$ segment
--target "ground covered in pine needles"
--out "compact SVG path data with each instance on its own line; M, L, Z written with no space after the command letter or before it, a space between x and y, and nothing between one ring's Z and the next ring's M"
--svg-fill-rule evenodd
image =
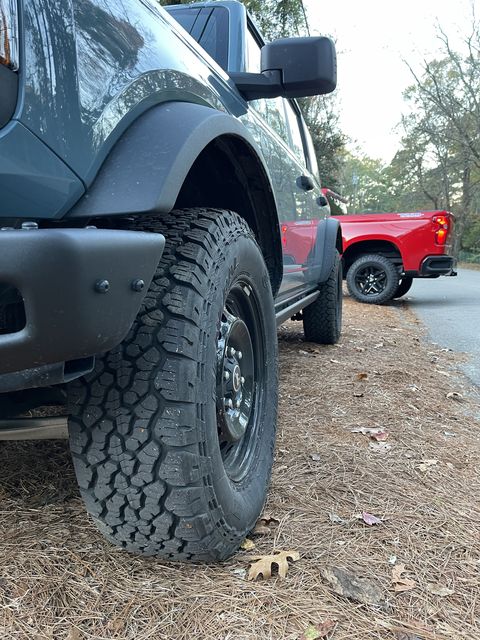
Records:
M287 323L280 329L281 391L277 449L272 483L262 525L235 557L218 566L186 566L131 556L107 544L88 520L79 496L66 443L0 443L0 638L17 639L239 640L354 639L433 640L480 639L480 398L456 369L459 356L427 342L421 326L403 303L382 308L359 305L346 298L344 332L339 346L320 347L302 342L301 323ZM249 558L279 551L299 552L299 560L290 563L287 576L248 581Z

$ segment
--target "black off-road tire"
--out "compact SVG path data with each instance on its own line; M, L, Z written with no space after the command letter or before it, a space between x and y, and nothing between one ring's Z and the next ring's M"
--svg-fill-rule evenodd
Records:
M397 268L389 259L377 254L368 254L359 257L349 268L346 277L347 287L350 294L357 301L368 304L383 304L393 299L399 283L399 273ZM381 290L377 292L373 291L367 291L367 288L363 289L359 281L368 275L369 272L378 274L381 279Z
M150 217L127 227L165 234L167 241L165 251L141 310L126 340L117 348L98 359L93 373L69 386L71 448L78 481L87 509L106 538L130 551L176 560L218 561L231 555L254 525L264 505L272 465L277 409L277 341L274 307L268 272L259 248L245 222L234 212L198 209L173 212L159 219ZM245 376L234 375L241 385L240 394L249 386L249 404L243 395L238 409L226 409L227 403L218 393L230 393L221 374L223 367L236 365L243 356ZM226 424L240 425L226 417L247 415L247 407L253 407L243 437L232 443ZM243 338L249 352L242 356L231 345Z
M405 295L410 289L413 283L413 279L414 278L405 276L401 280L393 297L396 299L401 297Z
M304 309L302 313L303 317L304 336L307 341L322 344L333 344L337 343L340 337L342 326L342 318L343 296L342 285L343 281L342 274L342 265L339 253L336 251L334 263L331 272L327 281L319 286L319 296L315 301Z

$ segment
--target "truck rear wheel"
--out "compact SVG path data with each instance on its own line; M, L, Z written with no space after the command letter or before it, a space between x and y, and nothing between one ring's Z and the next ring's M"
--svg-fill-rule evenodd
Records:
M274 307L268 272L259 248L246 224L237 214L228 211L188 210L137 223L135 228L164 234L168 243L143 306L127 338L119 347L98 359L94 373L70 386L70 441L78 481L88 511L106 538L130 551L177 560L210 561L222 560L234 552L256 521L265 501L273 458L277 403L277 343Z
M410 289L413 283L413 279L414 278L405 276L401 279L394 296L392 296L396 299L401 297L407 293Z
M319 295L317 299L303 310L303 323L305 339L310 342L322 344L334 344L338 342L341 333L342 323L342 316L343 296L342 285L343 281L341 260L338 251L336 251L335 261L331 272L327 281L319 286Z
M349 267L346 278L348 290L351 296L359 302L370 304L382 304L393 299L397 290L399 281L399 272L395 265L388 259L380 255L374 254L367 254L360 257Z

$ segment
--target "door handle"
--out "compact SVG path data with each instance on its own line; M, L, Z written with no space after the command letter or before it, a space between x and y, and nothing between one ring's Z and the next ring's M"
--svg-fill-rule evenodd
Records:
M302 175L297 178L297 184L302 190L306 191L310 191L314 189L315 188L315 184L313 180L310 176L304 175Z

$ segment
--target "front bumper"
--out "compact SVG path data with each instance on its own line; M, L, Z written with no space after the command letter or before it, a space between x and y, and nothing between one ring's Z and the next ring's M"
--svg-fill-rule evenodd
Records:
M0 326L0 391L19 387L20 373L24 373L24 387L35 386L35 371L39 372L47 382L50 366L69 361L80 361L113 348L123 340L131 327L150 284L164 249L165 240L162 235L143 232L91 229L62 229L12 230L0 231L0 286L17 289L23 301L25 319L23 328L11 332L8 326Z
M455 270L456 266L456 261L453 257L446 255L438 255L434 256L427 256L422 262L420 270L420 277L432 277L443 275L457 275Z

